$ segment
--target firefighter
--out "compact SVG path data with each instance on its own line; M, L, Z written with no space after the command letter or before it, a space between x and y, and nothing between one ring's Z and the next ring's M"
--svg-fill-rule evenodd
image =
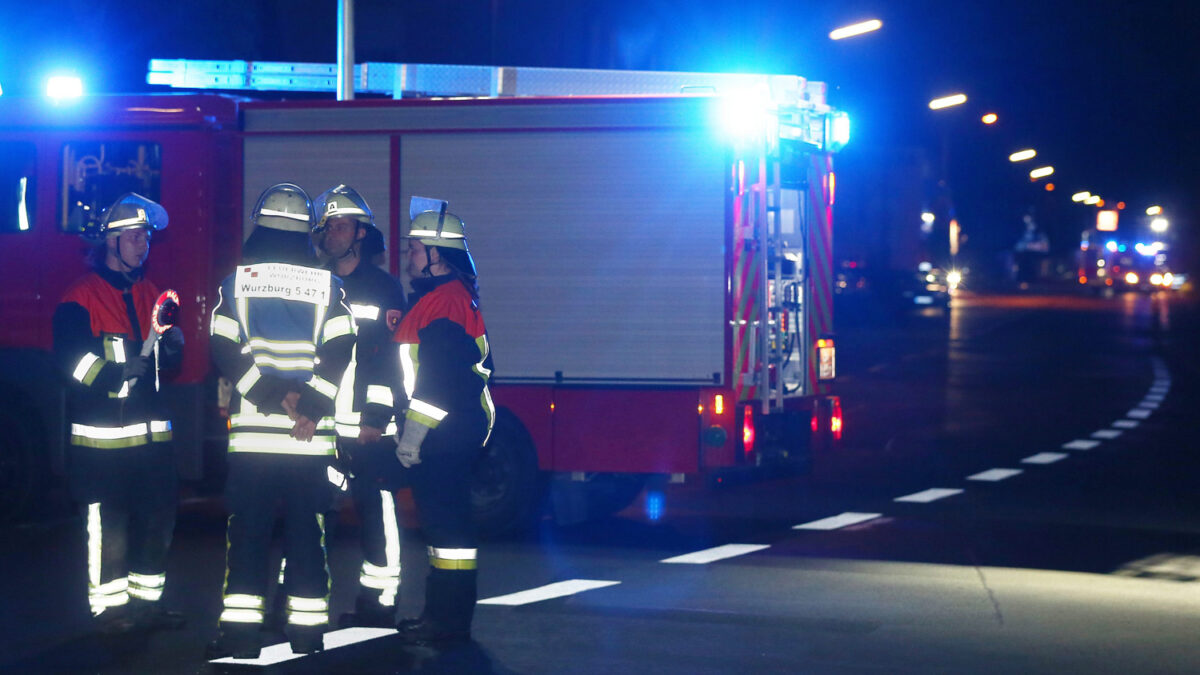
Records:
M354 612L342 615L338 625L391 627L395 623L394 608L400 577L400 535L393 491L400 488L400 468L394 459L393 386L398 386L396 353L390 339L407 305L399 282L370 261L366 247L367 237L377 232L369 206L356 191L342 184L321 194L316 201L317 222L313 236L329 260L326 268L342 279L347 300L358 327L354 369L349 367L340 385L335 414L339 458L350 475L350 490L360 522L360 541L362 560Z
M428 541L429 573L427 577L424 609L419 617L397 623L400 639L408 644L468 641L476 597L476 536L471 514L469 480L472 466L490 434L495 414L487 383L493 366L485 326L479 308L475 265L467 247L462 220L442 210L421 212L413 219L409 234L408 269L413 279L413 304L393 336L399 347L403 387L409 401L395 455L409 469L415 503Z
M283 183L266 189L251 215L254 227L243 248L243 264L221 284L210 327L214 360L225 377L236 384L231 409L226 499L229 507L226 570L219 638L208 646L208 657L257 658L269 580L269 544L276 506L282 501L284 517L284 553L288 561L286 586L287 636L294 653L321 652L328 622L329 578L326 564L324 515L333 503L335 437L333 413L337 387L352 357L355 326L337 277L319 267L309 237L314 218L310 199L299 186Z
M168 215L161 205L134 192L121 196L84 235L96 242L92 252L93 271L70 287L53 315L54 354L71 383L68 395L69 423L68 478L73 497L85 507L88 595L92 614L101 633L182 626L182 615L164 610L159 602L164 588L167 556L176 520L177 477L171 439L171 422L160 390L159 371L177 369L182 359L183 336L177 327L165 332L149 356L140 356L150 328L158 291L142 274L153 233L167 227Z

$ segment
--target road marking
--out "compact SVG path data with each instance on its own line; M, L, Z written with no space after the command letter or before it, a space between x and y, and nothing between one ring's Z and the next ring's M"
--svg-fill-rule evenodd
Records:
M967 477L968 480L983 481L993 482L1003 480L1020 474L1024 471L1019 469L997 468L993 468Z
M743 555L768 548L769 545L729 544L661 560L662 563L705 564L715 561Z
M817 530L833 530L861 523L881 517L881 513L844 512L842 514L794 526L793 529Z
M1145 419L1149 417L1153 411L1144 409L1137 408L1139 409L1134 409L1127 412L1127 417L1141 419Z
M555 583L528 590L481 600L476 604L505 605L512 606L528 604L545 600L571 595L585 591L611 586L622 582L614 581L575 579Z
M389 628L375 628L358 627L339 630L323 634L324 650L329 650L394 634L396 630ZM298 654L292 651L289 643L285 642L264 647L257 659L237 659L230 657L212 660L211 663L217 663L260 666L267 666L303 657L307 654Z
M1144 401L1162 402L1165 398L1165 396L1161 394L1148 394L1144 397Z
M1092 437L1095 438L1109 440L1117 438L1122 435L1122 431L1115 429L1105 429L1101 430L1098 430L1092 433Z
M1067 443L1061 446L1063 449L1074 450L1090 450L1100 445L1100 441L1094 440L1078 439Z
M1147 392L1151 394L1155 394L1166 395L1169 391L1169 385L1159 385L1151 387Z
M1148 409L1152 410L1156 409L1160 407L1160 403L1156 401L1145 400L1139 404L1137 408L1144 409Z
M1069 455L1064 453L1048 452L1042 452L1020 460L1024 463L1037 464L1049 464L1059 461L1068 457Z
M961 489L939 488L931 488L923 491L895 498L895 502L928 503L940 499L956 495L965 491Z
M1112 426L1117 428L1124 429L1131 429L1136 428L1141 423L1136 420L1124 419L1115 421Z

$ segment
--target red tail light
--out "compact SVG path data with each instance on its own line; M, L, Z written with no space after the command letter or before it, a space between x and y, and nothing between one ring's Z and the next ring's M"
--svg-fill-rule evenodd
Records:
M748 455L753 451L755 440L755 430L752 406L748 405L743 408L744 413L743 418L742 430L743 448L745 454Z
M834 440L841 440L843 429L843 422L842 409L839 397L834 397L832 401L830 427L831 433Z

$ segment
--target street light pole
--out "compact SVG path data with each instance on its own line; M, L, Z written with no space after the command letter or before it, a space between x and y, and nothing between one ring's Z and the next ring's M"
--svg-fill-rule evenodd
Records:
M337 101L354 100L355 89L354 82L354 0L338 0L337 28Z

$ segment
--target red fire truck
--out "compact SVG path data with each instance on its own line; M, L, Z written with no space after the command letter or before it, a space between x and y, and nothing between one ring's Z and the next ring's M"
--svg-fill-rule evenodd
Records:
M468 228L495 357L494 398L499 410L496 430L475 475L475 508L482 527L499 532L529 521L548 502L563 522L628 504L648 477L677 481L756 467L805 468L815 452L840 438L841 408L830 390L835 371L831 310L831 214L836 189L831 156L846 140L847 120L825 104L824 85L791 76L624 72L363 63L355 70L360 91L377 96L355 100L253 100L223 92L89 97L64 101L0 98L0 360L4 508L11 513L35 498L63 459L63 381L51 365L51 315L66 286L85 271L78 232L119 194L133 190L163 203L171 226L155 238L147 274L158 286L179 291L188 349L181 378L170 388L182 476L193 481L220 474L223 455L222 388L208 361L207 324L218 282L234 268L255 197L270 184L291 180L314 194L343 182L370 201L389 246L389 270L400 274L401 240L414 194L446 199ZM151 81L198 89L320 89L333 84L329 65L155 61Z

